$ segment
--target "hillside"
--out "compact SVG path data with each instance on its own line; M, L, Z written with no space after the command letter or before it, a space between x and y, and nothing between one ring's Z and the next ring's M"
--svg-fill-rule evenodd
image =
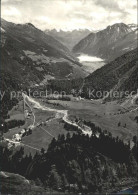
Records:
M78 42L89 34L91 33L91 31L87 29L81 30L65 31L62 30L58 31L55 29L51 30L45 30L45 33L53 37L63 44L64 45L71 50L72 50L72 49Z
M92 33L88 35L88 36L80 41L73 49L74 52L79 53L83 53L102 58L107 60L110 61L118 57L122 54L126 53L126 51L131 51L131 50L136 48L137 30L133 31L131 27L123 23L118 23L111 26L109 26L105 29L96 33Z
M29 195L39 193L41 192L42 194L44 191L44 189L42 187L34 185L34 182L32 182L28 180L24 177L18 174L17 174L6 172L1 171L0 174L1 185L0 188L0 192L4 194L6 193L11 194L18 194L25 195L23 194Z
M49 78L64 78L73 77L80 77L86 74L81 70L81 66L77 60L73 56L67 48L51 36L47 35L36 27L29 23L25 24L17 24L10 23L2 19L1 25L2 37L2 55L1 53L2 59L2 63L1 70L11 74L20 80L22 84L27 84L32 85L37 83L38 84L43 80Z
M72 55L68 49L54 38L46 34L29 23L25 24L15 24L1 19L1 26L0 30L1 34L1 42L0 46L1 52L1 63L0 70L1 74L0 81L1 83L0 90L5 93L4 98L0 100L1 109L0 116L0 121L3 122L3 118L6 120L8 112L17 102L15 99L11 100L10 97L10 92L13 91L22 90L20 89L26 90L28 86L28 88L40 85L44 85L47 81L47 79L65 79L65 80L73 78L84 77L86 73L82 70L81 65Z
M93 130L93 136L89 137L81 134L73 134L72 136L68 133L66 137L63 135L59 135L57 140L54 137L50 144L47 153L43 148L40 154L36 153L34 157L30 156L24 156L24 150L22 147L19 151L13 152L0 146L0 153L2 157L2 172L0 172L1 184L1 192L16 194L22 194L22 191L31 194L42 194L42 190L45 194L50 194L51 190L57 194L74 194L85 193L83 194L92 193L98 193L117 192L124 188L129 188L129 186L133 187L136 182L136 177L137 165L136 158L137 140L134 144L134 146L131 150L128 144L124 144L119 138L113 138L111 134L107 132L102 132L100 128L96 127L91 123L87 123ZM21 175L19 175L7 172L16 172ZM40 186L44 187L45 192L43 190ZM99 137L95 136L99 133Z
M112 95L114 91L121 91L123 92L128 91L128 93L131 93L133 91L137 92L138 84L138 67L137 60L138 58L137 53L137 49L136 49L129 52L128 52L120 57L119 57L113 61L101 68L97 70L93 73L91 74L85 79L84 90L86 94L85 95L89 96L89 94L88 89L93 90L94 90L94 96L95 96L98 91L101 91L99 92L103 94L101 97L105 96L103 95L104 91L112 92L111 93ZM121 96L121 97L124 96L124 92ZM90 97L93 98L98 98L98 97Z
M116 58L124 54L125 53L130 51L136 48L137 46L138 30L137 28L135 31L134 29L134 31L127 34L121 38L117 40L114 44L112 44L109 48L109 50L112 45L112 49L110 51L108 50L109 53L107 55L108 59L111 59Z

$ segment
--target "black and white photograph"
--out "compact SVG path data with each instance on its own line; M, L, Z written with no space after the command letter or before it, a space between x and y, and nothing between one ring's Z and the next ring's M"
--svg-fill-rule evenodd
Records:
M0 37L0 195L122 195L138 195L138 76L138 25L137 0L1 0Z

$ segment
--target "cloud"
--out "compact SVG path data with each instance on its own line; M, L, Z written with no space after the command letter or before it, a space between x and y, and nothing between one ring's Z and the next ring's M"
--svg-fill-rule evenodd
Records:
M8 16L20 16L21 14L19 10L14 7L6 7L8 8L4 10L3 13L4 14Z
M10 4L11 5L15 5L19 3L22 3L24 1L20 0L1 0L1 2L4 6L4 4L9 5Z
M121 11L121 10L118 4L117 0L94 0L95 4L105 8L107 9L111 9L117 11Z
M9 21L17 23L24 23L31 22L37 27L43 30L48 28L67 29L88 28L95 29L99 29L104 28L108 25L110 25L116 22L133 23L137 23L137 0L97 0L2 0L1 4L1 14L3 18Z

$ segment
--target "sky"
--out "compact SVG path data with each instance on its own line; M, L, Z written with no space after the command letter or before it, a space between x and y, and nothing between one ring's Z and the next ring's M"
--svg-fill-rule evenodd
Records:
M128 24L137 23L137 0L1 0L1 17L6 20L15 23L32 23L38 28L42 30L55 28L56 29L68 30L81 29L88 29L97 30L106 28L109 25L122 22Z

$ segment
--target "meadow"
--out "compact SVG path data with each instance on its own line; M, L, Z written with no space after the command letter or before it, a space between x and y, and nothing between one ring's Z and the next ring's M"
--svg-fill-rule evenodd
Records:
M106 130L112 133L113 136L118 137L126 142L132 140L133 136L137 134L137 129L138 125L135 119L137 115L137 111L131 112L125 108L121 106L121 104L115 101L113 102L109 102L102 104L100 100L85 100L76 101L74 98L70 101L54 100L50 100L46 101L41 99L35 99L41 103L41 105L59 110L68 110L68 116L69 120L74 121L78 119L92 122L103 130ZM33 129L32 133L28 135L23 137L21 142L23 145L17 147L17 149L24 145L25 150L25 154L29 154L30 152L34 155L36 152L40 152L43 147L46 151L48 149L48 145L50 144L53 137L58 138L59 134L63 134L65 135L69 132L64 128L64 124L61 118L55 118L57 112L54 112L32 108L35 115L35 123L36 127ZM13 135L17 134L23 129L29 127L33 122L33 115L25 119L25 125L11 129L3 135L8 139L12 139ZM23 102L18 102L20 103L9 112L10 119L19 119L20 116L23 117ZM50 119L51 121L43 123ZM70 131L71 134L75 132ZM41 124L39 126L36 124Z

